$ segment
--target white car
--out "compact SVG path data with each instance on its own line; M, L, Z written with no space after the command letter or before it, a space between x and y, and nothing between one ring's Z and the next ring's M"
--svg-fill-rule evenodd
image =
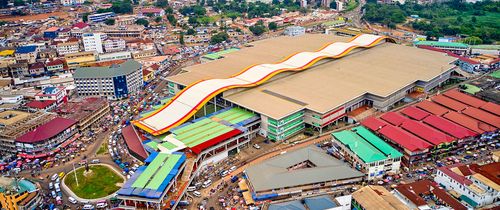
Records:
M73 204L77 204L77 200L76 199L72 197L68 197L68 201Z
M97 164L100 163L100 160L98 159L94 159L90 162L93 164Z
M201 193L199 191L195 191L194 190L193 195L197 197L201 197Z
M256 149L260 149L261 148L258 144L254 144L253 147Z
M87 204L83 206L82 209L86 210L90 210L94 209L94 205L91 204Z

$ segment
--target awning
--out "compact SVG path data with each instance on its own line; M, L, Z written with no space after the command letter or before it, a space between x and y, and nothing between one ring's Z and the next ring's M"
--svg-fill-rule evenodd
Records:
M448 193L454 197L456 198L460 198L460 194L457 192L453 190L449 190Z
M249 205L254 204L255 202L252 197L251 193L248 191L246 191L242 193L246 204Z
M248 189L249 189L247 184L245 180L246 179L242 179L238 184L239 187L241 191L248 191Z
M478 205L478 203L477 203L468 197L464 195L462 195L461 194L460 199L464 201L473 207L479 206Z

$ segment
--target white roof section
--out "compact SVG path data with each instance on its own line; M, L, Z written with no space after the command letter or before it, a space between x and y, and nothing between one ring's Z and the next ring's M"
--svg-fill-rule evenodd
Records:
M170 129L181 124L187 120L199 110L206 102L220 93L228 89L246 87L251 87L259 85L278 73L286 71L299 71L307 68L323 58L338 58L343 56L356 47L371 47L386 37L368 34L363 34L356 37L349 42L338 42L328 45L324 48L316 52L303 52L295 54L279 63L273 64L262 64L254 66L241 73L229 78L223 79L211 79L192 84L179 93L168 103L158 111L133 123L153 135L159 135L166 132Z

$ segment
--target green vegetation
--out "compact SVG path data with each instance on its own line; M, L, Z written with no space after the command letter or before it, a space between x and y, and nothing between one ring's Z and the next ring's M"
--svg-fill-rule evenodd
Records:
M410 3L402 5L397 4L393 5L378 5L374 3L369 3L365 5L366 12L363 19L373 22L378 22L389 26L397 24L403 23L417 30L424 31L426 36L430 39L446 35L464 35L478 37L466 41L476 44L485 43L491 43L500 40L500 3L488 0L475 3L468 3L457 1L424 5L412 4ZM417 14L420 18L412 22L406 22L406 17Z
M211 37L210 43L212 44L216 44L221 43L225 41L230 38L226 32L220 32L216 34Z
M349 0L346 8L345 11L351 11L358 7L359 5L359 0Z
M268 25L269 30L273 30L273 31L277 29L278 27L277 23L273 22L270 22Z
M107 25L115 25L115 19L110 18L110 19L105 20L104 24L105 23Z
M90 13L83 13L82 17L82 21L84 22L88 22L88 15L89 17Z
M176 26L177 25L177 21L174 15L170 14L168 14L167 17L167 19L172 26Z
M121 1L117 0L119 1L114 1L112 4L111 10L116 13L119 14L124 14L129 13L130 15L133 11L133 9L132 4L130 0L125 0Z
M249 29L254 35L259 36L263 34L266 30L266 28L263 24L263 22L264 21L260 20L253 26L250 26Z
M168 1L169 0L157 0L155 3L155 5L156 7L165 8L169 6Z
M162 17L159 17L159 16L154 19L154 20L156 23L160 23L162 21Z
M79 186L77 186L75 179L75 173L71 172L67 174L65 180L65 184L79 197L86 199L94 199L104 197L116 192L120 187L116 184L124 182L123 178L107 167L100 165L94 165L90 166L91 174L86 176L83 175L85 168L80 168L76 170L76 175L78 180Z
M99 148L97 152L96 153L97 155L106 154L108 150L108 145L105 141Z
M134 22L138 25L142 25L146 27L149 25L149 21L143 18L139 18L141 19L138 19Z

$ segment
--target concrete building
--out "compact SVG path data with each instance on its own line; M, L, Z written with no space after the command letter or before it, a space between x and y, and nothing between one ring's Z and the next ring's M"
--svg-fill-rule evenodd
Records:
M102 42L105 38L106 40L106 35L101 33L87 33L82 35L84 50L88 52L94 51L98 53L103 53L103 44Z
M35 95L35 100L38 101L55 101L57 105L67 102L68 98L65 88L61 86L57 87L51 86L50 86L43 88L40 92Z
M266 83L254 88L238 88L225 91L210 100L211 104L216 103L220 106L239 106L260 114L262 119L260 135L273 140L281 140L286 139L300 132L307 126L320 131L325 127L335 124L339 121L347 121L349 113L358 108L366 106L375 110L388 110L396 103L405 98L407 94L418 89L427 92L431 90L448 79L454 67L451 63L456 59L445 54L383 42L370 49L356 49L349 55L334 61L323 60L320 65L314 65L308 70L298 73L281 73ZM249 66L259 63L274 63L290 54L300 51L314 51L331 41L346 41L348 38L319 34L307 34L302 36L294 37L285 36L255 42L251 48L245 48L225 55L223 59L184 68L184 73L173 76L167 78L169 92L176 94L187 86L207 77L214 78L228 78ZM153 116L143 121L150 127L155 127L157 123L162 124L158 127L166 127L164 117L160 119ZM391 82L387 82L386 75L391 75ZM427 63L427 66L417 65L419 63ZM193 100L185 103L198 103Z
M345 163L327 154L321 149L315 146L310 146L305 148L296 150L265 160L260 163L249 166L245 171L248 182L249 191L251 192L253 200L257 201L282 199L314 194L333 192L342 188L348 188L355 184L360 183L363 179L363 174L353 169Z
M463 204L454 198L450 195L436 183L430 180L426 179L421 180L406 184L401 184L396 187L393 194L397 197L411 209L444 209L465 210L469 209Z
M392 194L386 189L382 186L368 185L356 191L352 195L352 204L351 209L376 210L382 210L380 209L389 210L410 210L410 208L408 207L396 197Z
M125 50L126 48L125 40L121 39L107 39L103 42L104 48L104 50L109 53L110 52L116 52Z
M121 51L123 52L116 52L101 54L98 55L98 61L105 61L122 60L131 59L132 57L132 56L131 52L125 51Z
M103 13L93 14L88 16L88 19L90 23L95 23L104 22L106 20L115 16L115 13L113 12L105 12L107 13Z
M59 107L56 111L59 115L69 119L73 119L77 121L77 127L80 131L84 131L93 126L97 122L101 121L110 113L110 109L109 104L107 100L102 98L87 98L83 99L76 99L69 102Z
M35 46L20 46L22 47L17 47L15 53L14 52L15 57L18 62L24 60L25 60L29 63L35 63L38 54L37 47Z
M58 43L56 46L57 53L61 56L72 53L76 53L79 52L79 48L80 48L78 40L73 42L68 42Z
M456 192L464 202L473 208L479 208L500 201L500 184L499 173L500 163L496 162L480 166L476 164L467 165L463 164L457 164L438 168L434 181L443 186L448 191L452 190Z
M287 36L297 36L304 35L305 33L305 28L300 26L290 26L285 28L284 33Z
M61 4L64 6L80 5L84 3L84 0L61 0Z
M86 97L87 96L94 97L98 96L105 97L109 99L115 99L126 98L130 94L139 92L143 86L142 73L142 65L136 61L132 60L130 60L118 65L113 65L109 67L87 67L77 68L73 76L78 94L80 96Z
M377 178L382 178L388 174L395 174L399 173L402 154L394 148L364 127L359 126L350 130L346 130L338 132L332 133L333 138L332 141L337 145L334 150L339 151L342 157L352 164L355 169L363 171L368 177L368 181Z

